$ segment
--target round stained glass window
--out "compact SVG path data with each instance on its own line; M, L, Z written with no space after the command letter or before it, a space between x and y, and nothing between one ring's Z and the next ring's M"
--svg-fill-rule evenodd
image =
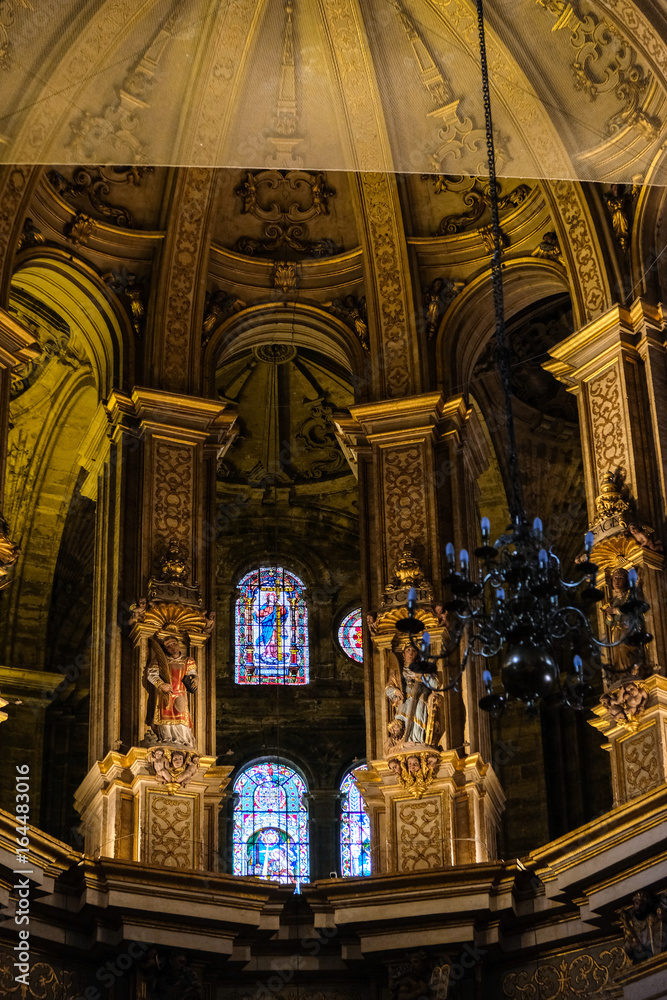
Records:
M362 619L361 608L357 608L350 612L341 622L338 633L338 640L345 653L352 659L359 663L363 663L363 646Z

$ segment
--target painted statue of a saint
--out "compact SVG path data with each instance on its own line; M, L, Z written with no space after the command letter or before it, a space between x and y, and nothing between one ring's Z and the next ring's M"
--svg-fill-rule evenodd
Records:
M394 717L389 727L390 741L393 745L387 748L390 752L412 743L434 745L439 735L435 732L436 718L436 705L438 681L436 675L416 672L411 669L418 652L408 645L403 652L403 664L402 671L398 671L398 661L394 653L390 654L390 666L385 692L394 710Z
M161 742L192 748L195 744L191 718L188 707L188 692L196 692L198 684L195 661L183 654L179 641L176 637L170 636L163 640L151 639L151 655L147 668L147 679L151 688L146 721Z
M610 641L615 642L625 637L629 631L630 623L627 616L621 609L630 596L629 572L623 568L616 568L613 573L610 582L610 598L608 603L602 607L607 627ZM615 647L610 650L613 667L617 670L624 671L630 676L642 676L645 666L645 657L642 647L634 646L621 642L619 646Z

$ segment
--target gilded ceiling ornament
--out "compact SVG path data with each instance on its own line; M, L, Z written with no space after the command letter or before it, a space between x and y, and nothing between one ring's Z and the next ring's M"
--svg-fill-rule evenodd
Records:
M46 242L45 238L41 232L34 224L32 218L27 217L24 223L22 231L17 244L17 251L45 244Z
M236 252L248 255L266 255L284 247L305 255L316 257L331 256L342 252L343 248L330 239L312 240L308 238L308 222L318 217L329 213L328 202L336 193L328 186L324 174L299 170L284 171L265 170L257 172L248 172L235 192L243 197L242 213L250 215L264 224L264 236L260 238L245 236L238 238L233 248Z
M490 209L491 201L489 187L486 179L474 176L434 174L421 174L422 180L433 182L435 194L448 192L459 194L468 211L443 217L433 235L438 236L449 236L473 228ZM526 184L517 185L507 195L502 195L501 185L498 184L499 197L498 204L499 211L507 211L517 208L528 198L532 189Z
M138 187L145 175L154 171L152 166L96 166L92 167L80 167L74 170L71 182L56 169L49 170L46 175L49 182L56 192L65 198L85 195L93 208L105 219L109 220L118 227L134 229L138 228L133 215L129 209L111 203L108 198L113 186L118 187L125 185Z
M603 196L609 213L615 238L623 252L627 251L629 244L635 204L640 188L634 184L630 189L625 184L612 184L609 191Z
M259 345L253 347L253 354L257 359L266 363L277 365L285 364L293 360L297 354L297 350L293 345L289 344L270 343Z
M69 242L79 245L86 246L96 227L95 221L89 216L85 214L77 214L72 221L67 224L64 229L64 234Z
M273 287L285 294L296 290L297 286L297 273L295 264L290 262L276 262L274 266L273 275Z
M565 267L565 260L558 240L557 233L550 231L545 233L537 247L531 252L531 256L540 259L552 260L560 264Z
M0 4L0 69L9 69L11 65L11 44L9 30L14 25L15 12L18 6L26 10L35 11L29 0L4 0L4 3Z
M430 339L436 333L443 315L447 308L458 294L465 288L465 281L439 277L432 281L430 286L422 288L427 333Z
M246 308L247 302L220 289L207 294L202 333L202 347L206 346L217 327L230 316Z
M366 300L365 295L358 299L354 294L348 294L342 299L337 299L323 303L323 308L340 319L357 334L359 340L365 350L370 350Z
M547 10L557 18L553 30L566 28L571 32L570 41L577 54L571 66L575 81L575 89L585 91L593 101L600 95L612 92L622 104L621 109L609 117L605 125L605 133L608 138L626 127L636 128L650 139L657 139L662 125L660 119L650 114L641 106L653 77L637 63L637 53L611 20L601 18L592 11L579 13L577 8L564 0L536 0L537 4Z
M9 536L9 527L1 513L0 516L0 591L10 585L20 553L20 549L18 545L11 540Z

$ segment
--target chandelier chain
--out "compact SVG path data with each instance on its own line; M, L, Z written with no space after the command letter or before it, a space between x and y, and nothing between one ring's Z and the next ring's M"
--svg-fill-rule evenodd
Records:
M491 262L493 295L496 329L497 357L505 403L508 441L508 465L511 492L509 504L512 521L526 521L522 497L518 465L516 440L511 398L510 356L506 340L502 270L502 235L499 220L495 149L494 143L484 21L483 0L476 0L486 138L490 203L492 219L493 253Z

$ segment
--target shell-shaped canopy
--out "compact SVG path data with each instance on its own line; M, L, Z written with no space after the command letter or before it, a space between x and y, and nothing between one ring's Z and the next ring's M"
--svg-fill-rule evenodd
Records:
M395 171L453 175L487 172L476 4L472 0L10 0L0 8L0 80L3 97L0 119L0 157L4 162L147 164ZM666 183L667 171L661 158L667 112L667 47L660 33L659 0L576 0L487 0L485 7L487 47L499 172L507 176Z

